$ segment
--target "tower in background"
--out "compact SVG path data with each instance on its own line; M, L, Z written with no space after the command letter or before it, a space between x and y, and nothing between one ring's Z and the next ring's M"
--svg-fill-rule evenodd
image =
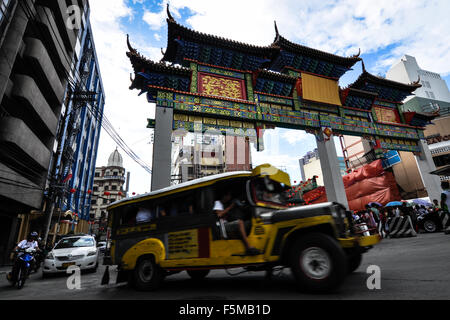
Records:
M123 159L117 148L110 154L107 165L105 166L95 168L95 175L94 179L90 215L91 219L94 223L90 233L95 233L102 232L106 224L107 214L106 208L111 203L122 199L127 196L129 181L129 172L127 177L125 175L126 171L123 165ZM126 181L126 187L124 187Z

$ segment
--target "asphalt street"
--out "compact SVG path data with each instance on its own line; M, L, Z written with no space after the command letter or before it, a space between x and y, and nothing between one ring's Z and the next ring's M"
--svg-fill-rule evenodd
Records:
M185 271L166 278L161 289L155 292L138 292L125 284L102 286L100 284L105 266L100 266L97 272L81 274L81 289L68 290L67 285L67 274L60 275L43 280L40 273L32 274L22 290L10 287L4 274L0 275L0 299L16 300L21 299L68 299L72 300L83 299L93 300L106 299L157 300L161 299L169 300L287 300L328 299L342 300L357 299L392 300L399 299L450 300L450 236L440 232L432 234L420 234L416 237L396 239L385 239L365 255L361 266L349 276L339 290L333 293L317 295L305 293L296 287L289 269L276 272L272 280L264 280L264 272L248 272L233 276L228 275L224 270L213 270L206 279L200 282L193 282ZM366 272L369 265L378 265L381 271L381 289L368 290L366 282L370 274ZM113 267L110 273L112 282L115 278L116 273ZM244 269L233 269L228 272L234 274L241 272Z

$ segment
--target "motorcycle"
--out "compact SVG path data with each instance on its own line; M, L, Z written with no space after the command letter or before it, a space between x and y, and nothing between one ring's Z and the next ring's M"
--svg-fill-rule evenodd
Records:
M25 249L18 249L17 252L23 254L17 256L14 265L13 271L6 276L10 282L12 286L17 286L18 290L19 289L23 288L24 284L25 284L26 280L31 272L33 265L35 261L35 257L34 257L36 250L32 248Z

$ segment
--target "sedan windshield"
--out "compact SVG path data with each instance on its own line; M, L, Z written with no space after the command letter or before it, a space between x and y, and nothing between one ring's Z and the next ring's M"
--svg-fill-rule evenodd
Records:
M56 245L55 249L73 248L82 247L93 247L94 245L94 240L90 238L76 237L72 238L69 238L63 239Z

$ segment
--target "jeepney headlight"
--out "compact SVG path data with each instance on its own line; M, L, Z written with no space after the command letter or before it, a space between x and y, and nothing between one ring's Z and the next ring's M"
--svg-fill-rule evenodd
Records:
M339 218L339 216L337 210L333 210L331 211L333 218Z
M341 217L342 217L340 213L340 211L338 207L337 206L333 206L330 211L331 211L331 213L333 217L333 218L337 219Z
M346 233L346 228L345 221L346 215L345 208L342 207L338 204L336 204L331 207L331 210L330 210L337 228L340 237L345 237Z

